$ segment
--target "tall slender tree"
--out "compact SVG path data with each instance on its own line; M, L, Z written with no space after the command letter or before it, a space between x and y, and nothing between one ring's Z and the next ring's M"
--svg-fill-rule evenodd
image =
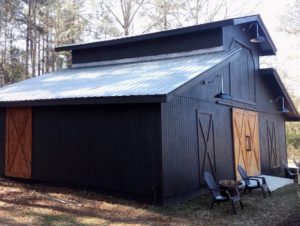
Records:
M141 8L145 0L100 0L101 2L99 3L103 4L113 17L115 20L121 27L123 31L125 36L128 36L133 28L134 20L135 19L138 12Z

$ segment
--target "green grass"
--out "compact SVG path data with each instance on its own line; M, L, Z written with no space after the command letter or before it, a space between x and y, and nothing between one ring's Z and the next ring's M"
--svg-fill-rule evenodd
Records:
M249 194L241 196L244 206L244 210L242 210L236 202L237 215L233 215L230 203L223 203L219 205L214 205L213 210L209 209L209 205L211 201L210 196L206 195L182 203L174 206L165 208L157 207L152 208L152 211L173 217L176 216L185 219L188 224L193 225L244 225L242 226L251 225L275 225L288 220L292 223L295 222L295 225L300 225L300 199L298 195L300 192L300 186L296 184L293 184L280 189L272 193L272 196L264 199L260 191L254 191Z

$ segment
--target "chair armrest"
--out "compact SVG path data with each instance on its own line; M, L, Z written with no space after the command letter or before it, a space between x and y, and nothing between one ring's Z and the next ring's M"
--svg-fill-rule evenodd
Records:
M266 179L264 177L254 176L250 176L247 178L255 180L260 179L261 179L263 184L266 184Z
M222 193L223 191L229 200L231 197L231 196L228 190L222 190Z
M248 180L256 181L258 187L260 184L260 183L258 179L256 178L251 177L247 177Z

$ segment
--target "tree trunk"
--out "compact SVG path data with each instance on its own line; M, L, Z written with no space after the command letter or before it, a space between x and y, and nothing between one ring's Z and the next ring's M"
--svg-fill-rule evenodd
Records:
M32 21L32 37L31 41L32 45L31 53L32 67L32 77L35 77L36 75L36 69L37 45L37 23L36 19L37 9L37 3L35 2L33 6L32 13L33 20Z
M25 72L26 73L25 75L27 79L29 76L29 57L30 51L29 53L30 47L31 31L31 17L32 1L30 0L28 0L28 9L27 22L27 26L26 43L26 48L25 65L26 69Z
M49 45L49 34L50 36L49 32L47 35L46 33L46 44L45 42L46 49L45 47L46 51L46 55L45 66L45 72L48 73L49 71L50 58L49 55L50 50Z
M42 64L41 66L42 74L46 73L45 72L45 34L43 34L42 37Z
M37 74L39 77L41 74L41 34L39 31L37 38L38 36L37 43L37 49L38 55L37 60L38 58L37 62L38 66L37 64L37 71L38 69Z

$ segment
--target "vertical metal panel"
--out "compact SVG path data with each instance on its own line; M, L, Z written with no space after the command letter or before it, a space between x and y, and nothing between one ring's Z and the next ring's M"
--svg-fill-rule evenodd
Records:
M186 193L190 193L198 191L204 186L200 186L201 172L198 171L201 167L200 162L205 160L199 157L199 149L205 149L203 142L199 142L198 135L198 121L197 112L213 112L214 116L215 142L215 160L214 158L216 176L217 179L228 178L234 178L233 163L231 125L231 108L227 106L215 104L214 95L221 90L220 84L222 82L216 79L217 81L209 85L198 84L189 90L175 97L173 101L162 105L162 125L163 163L164 193L166 198ZM213 79L217 74L222 74L224 77L225 90L229 90L229 66L226 66L215 74L212 74L208 79Z
M241 52L241 56L238 61L233 61L231 64L231 70L232 70L230 74L231 80L230 88L231 88L230 92L233 98L240 100L251 102L255 103L255 68L253 54L252 56L251 50L244 48L243 48Z
M231 64L231 75L230 73L231 81L231 94L236 100L241 101L255 103L257 98L256 89L256 80L258 76L259 62L259 58L258 45L254 44L250 42L251 37L247 31L249 24L241 24L243 25L223 27L223 33L224 45L228 48L242 48L240 60L237 60Z
M179 52L185 52L197 49L211 48L213 47L222 46L222 28L215 28L215 29L193 32L185 34L171 36L157 39L153 39L136 42L122 44L111 46L84 49L80 50L76 50L72 51L72 60L73 64L92 62L96 62L119 59L138 57L145 56L151 56L155 55Z
M278 154L277 159L277 166L282 165L282 161L286 161L287 152L285 142L286 144L285 123L285 119L284 115L278 111L279 107L278 103L272 103L269 101L277 98L280 94L279 90L273 88L276 87L268 80L261 75L257 77L256 87L257 91L257 108L260 109L259 117L260 123L260 139L261 155L262 173L272 173L272 167L276 167L270 165L270 153L268 147L269 143L268 130L268 122L273 122L276 126L277 130L275 134L276 139L274 141L276 144L276 148L275 152Z
M276 97L276 93L272 93L270 84L264 83L257 72L259 67L259 55L257 47L248 41L251 39L245 34L243 26L238 26L233 29L224 29L224 46L233 47L233 42L240 43L239 46L244 48L243 53L239 59L209 77L212 79L218 74L223 75L225 92L229 92L234 98L233 102L228 102L228 105L220 105L215 103L214 97L220 90L220 82L216 79L214 83L207 85L198 84L189 90L175 97L173 101L162 105L162 145L163 176L164 194L166 198L198 190L200 186L199 175L199 165L197 149L197 110L204 111L213 112L215 120L215 129L216 179L229 178L234 178L234 165L233 142L231 114L231 107L237 102L241 108L246 108L250 106L259 111L259 136L261 151L261 168L263 174L268 168L268 154L265 149L267 139L265 132L266 123L261 122L267 119L271 119L276 120L278 126L279 136L279 143L285 143L284 118L277 113L277 109L269 103L269 99ZM286 150L282 144L278 149L281 160L285 156Z
M33 107L33 180L94 187L122 194L130 194L137 197L142 196L152 199L154 195L152 191L160 189L159 178L159 167L161 147L160 136L160 104L155 104L125 105L68 106L46 107Z

